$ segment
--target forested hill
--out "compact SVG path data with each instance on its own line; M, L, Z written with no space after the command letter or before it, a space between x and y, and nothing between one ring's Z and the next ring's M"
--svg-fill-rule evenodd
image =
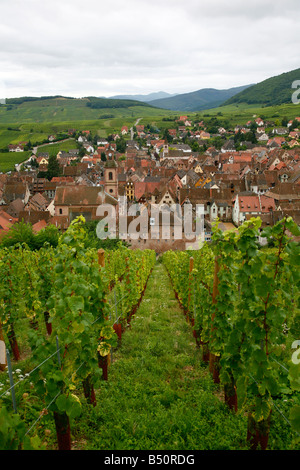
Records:
M253 104L264 106L272 106L284 104L292 102L292 94L296 91L292 87L293 82L296 80L300 80L300 69L295 70L278 75L265 80L242 91L224 102L222 106L245 103L250 105Z
M220 90L212 88L206 88L193 92L181 94L168 98L154 100L147 103L160 108L171 110L191 112L209 109L217 107L229 98L243 90L250 85L245 85L247 86L236 87L225 90Z

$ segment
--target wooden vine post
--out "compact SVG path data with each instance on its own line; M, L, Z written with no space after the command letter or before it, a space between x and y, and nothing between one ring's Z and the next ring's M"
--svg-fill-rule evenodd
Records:
M7 330L7 334L11 348L14 358L15 361L19 361L21 357L19 348L15 332L13 323L10 323L10 326L8 332Z
M46 328L47 334L50 336L52 333L52 325L49 321L49 319L50 315L48 311L45 311L44 313L44 317Z
M61 450L71 450L71 438L70 423L68 415L65 413L54 412L54 418L56 430L58 445L58 449Z
M6 349L5 342L2 329L2 325L0 321L0 371L4 371L6 369L7 365Z
M193 276L192 272L194 268L194 258L190 256L189 271L189 286L188 307L188 312L190 315L190 321L193 328L193 337L194 337L196 341L196 345L199 349L200 345L200 342L198 338L196 329L195 328L195 302L194 287ZM193 302L193 310L191 310L191 300L192 292L194 297Z
M189 262L189 285L188 300L188 304L187 321L194 325L194 319L190 309L192 292L192 284L193 278L192 273L194 266L194 258L192 257L190 257Z
M108 356L101 357L99 353L98 354L98 363L100 368L102 368L103 376L103 380L108 380ZM98 263L100 268L104 268L105 266L105 250L103 249L99 249L98 252ZM108 319L106 318L105 318L106 320ZM105 301L106 303L106 298Z
M83 383L84 395L88 402L94 406L96 406L96 398L94 389L93 385L91 381L91 376L89 375L84 379Z
M213 379L215 383L219 383L220 382L219 375L219 356L215 355L214 353L210 352L209 355L209 369L213 377ZM214 274L213 290L212 297L212 304L214 305L217 303L218 289L219 280L218 275L220 269L219 260L217 256L215 257ZM213 325L215 317L215 313L213 311L211 321L211 331L215 330L214 329L214 325Z
M125 258L126 268L126 283L128 291L130 291L130 276L129 261L129 257L127 257ZM132 311L130 311L127 316L127 324L130 325L132 315Z
M105 250L103 249L99 249L98 252L98 263L100 267L105 267Z

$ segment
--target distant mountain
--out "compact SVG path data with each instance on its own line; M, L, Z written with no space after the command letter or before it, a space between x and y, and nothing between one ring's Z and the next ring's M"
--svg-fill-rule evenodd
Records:
M179 94L175 96L166 98L153 100L147 103L153 106L165 109L177 111L199 111L212 108L217 107L233 96L252 85L246 85L244 86L236 87L224 90L220 90L212 88L201 89L197 91L183 94Z
M300 80L300 68L292 71L288 72L269 78L242 91L224 102L222 106L241 103L250 104L256 104L262 106L270 106L279 105L292 102L292 93L296 91L292 87L292 83L296 80Z
M111 96L110 99L127 99L140 101L147 102L158 99L170 98L171 97L176 96L175 94L171 94L161 91L159 92L155 92L145 95L141 94L135 95L119 95Z

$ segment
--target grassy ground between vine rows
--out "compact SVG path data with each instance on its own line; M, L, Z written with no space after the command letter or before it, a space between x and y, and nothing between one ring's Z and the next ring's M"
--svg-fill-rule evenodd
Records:
M246 420L244 416L236 416L228 410L221 397L217 386L213 383L206 364L201 361L201 352L196 348L191 328L185 319L176 299L163 265L157 264L149 279L144 298L131 326L122 337L122 346L113 354L113 362L109 369L108 381L103 383L97 393L97 404L95 408L86 406L84 420L80 420L72 427L74 448L93 450L201 450L246 449Z

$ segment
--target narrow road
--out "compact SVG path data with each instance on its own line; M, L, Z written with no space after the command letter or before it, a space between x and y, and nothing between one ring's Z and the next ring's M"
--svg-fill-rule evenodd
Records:
M133 127L130 128L131 136L131 140L133 140L134 130L133 132ZM135 123L134 126L137 126L140 121L142 118L138 118Z
M121 346L114 352L113 361L109 368L108 379L96 392L98 405L93 410L92 425L88 426L78 423L78 433L83 432L86 444L85 449L123 450L128 449L169 449L188 450L240 448L242 438L245 434L246 421L233 415L219 398L217 387L213 382L206 366L200 360L200 351L196 348L190 325L186 321L176 299L164 266L157 262L148 282L143 300L128 330L123 334Z
M57 141L46 143L36 146L33 147L32 152L29 158L19 164L16 164L15 167L16 171L20 172L22 165L26 164L30 160L32 156L36 155L37 151L40 147L44 147L65 142L69 140L74 140L74 138L69 138L59 141Z

